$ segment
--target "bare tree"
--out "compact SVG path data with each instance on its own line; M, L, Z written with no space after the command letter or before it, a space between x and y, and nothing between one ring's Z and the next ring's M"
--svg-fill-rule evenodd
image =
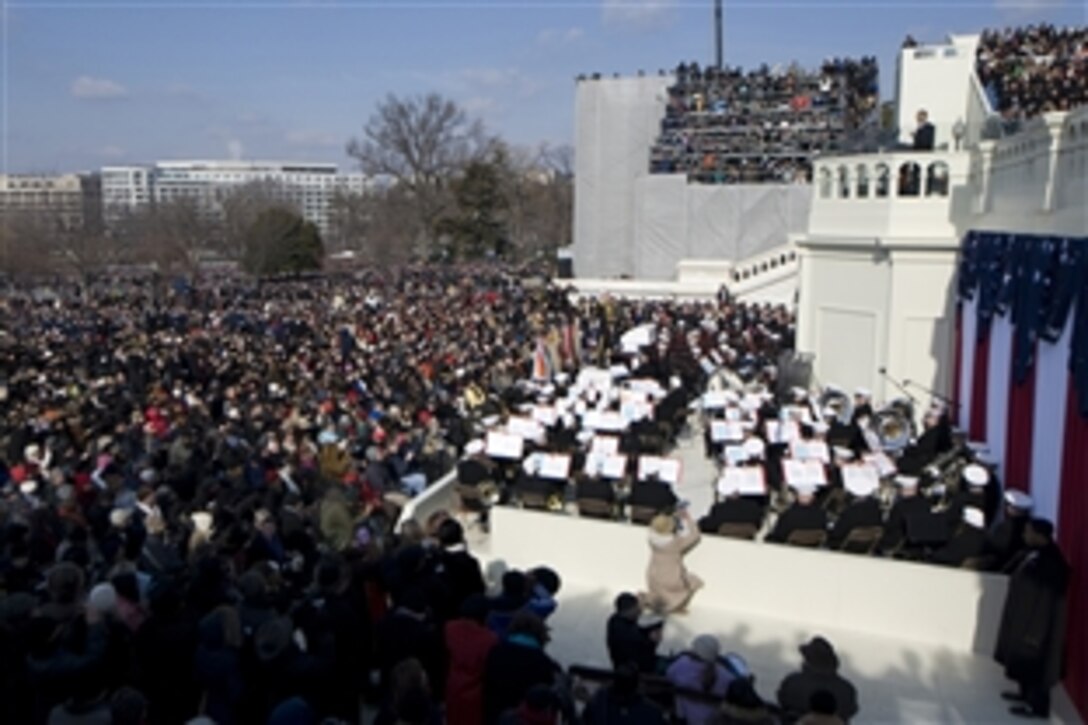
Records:
M372 176L388 176L405 199L410 199L415 214L421 221L423 238L414 241L429 246L434 237L437 223L452 203L449 187L451 181L470 162L483 159L496 142L487 134L480 120L473 120L454 102L435 93L402 99L390 93L367 122L362 139L352 139L347 146L347 153L358 160L363 171Z
M179 198L158 201L154 204L137 209L115 225L118 238L123 239L132 253L131 260L152 264L160 271L196 276L203 256L220 251L222 236L221 227L207 210L202 208L195 199Z
M1 227L4 271L12 277L31 277L43 275L74 275L86 283L96 272L121 260L119 246L97 225L87 224L69 208L58 206L44 206L36 209L5 210Z

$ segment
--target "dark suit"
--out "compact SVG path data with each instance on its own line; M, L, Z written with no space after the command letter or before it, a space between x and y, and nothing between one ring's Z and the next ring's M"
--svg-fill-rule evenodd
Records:
M620 614L612 614L607 623L606 643L613 668L618 668L625 663L632 662L636 663L640 672L646 674L655 674L657 660L656 651L657 646L638 625L637 622Z
M615 491L612 483L597 477L592 477L579 480L576 486L576 499L589 499L605 501L611 503L615 501Z
M705 517L701 518L698 523L700 530L704 533L715 534L723 524L753 524L758 530L761 526L763 519L763 509L757 502L745 497L738 497L727 499L714 505Z
M632 486L628 502L629 506L637 506L650 508L658 512L673 508L678 500L669 484L656 481L635 482Z
M927 122L918 127L914 134L913 145L913 150L932 151L935 146L935 128L931 122Z
M967 559L981 557L987 550L987 539L985 530L977 528L964 524L953 538L943 547L934 553L932 559L933 563L941 564L954 567L960 567Z
M1026 549L1017 557L1009 582L994 659L1004 666L1007 678L1017 681L1029 707L1035 712L1044 716L1049 713L1050 688L1061 679L1065 647L1066 595L1069 582L1069 567L1056 544L1049 542L1040 549Z
M827 524L827 515L824 509L815 502L810 504L794 503L780 515L773 530L766 537L766 541L778 543L784 543L793 531L814 529L826 530Z
M457 467L458 480L462 485L471 486L475 486L485 481L494 479L494 474L492 468L488 464L481 460L474 458L469 458L458 462Z
M989 547L996 559L995 568L1002 571L1026 546L1023 537L1025 526L1029 519L1029 515L1016 515L1007 517L991 529L989 539Z
M828 547L833 548L838 548L853 529L870 527L882 525L882 514L879 503L874 497L865 497L848 505L838 517L833 528L828 537Z
M930 503L924 498L918 495L911 497L901 497L896 500L889 512L880 546L882 550L887 551L894 549L907 538L907 523L910 518L929 514L931 510Z

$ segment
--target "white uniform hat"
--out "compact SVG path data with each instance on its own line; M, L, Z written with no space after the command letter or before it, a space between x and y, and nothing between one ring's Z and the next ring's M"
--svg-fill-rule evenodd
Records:
M1016 509L1024 511L1030 511L1033 507L1033 500L1030 496L1023 492L1015 489L1009 489L1004 493L1004 498L1008 505Z
M744 443L744 448L750 458L757 458L762 459L765 453L765 444L760 438L749 438Z
M872 394L871 390L865 387L856 387L853 394L857 397L871 398Z
M852 460L855 456L855 455L852 449L837 446L833 447L833 452L836 459L846 461Z
M902 475L897 475L895 478L895 482L899 487L911 489L917 488L919 481L918 477Z
M481 453L485 450L485 442L481 439L474 439L466 444L465 449L465 453L468 455L477 455Z
M853 495L859 497L864 497L872 495L877 489L878 485L878 481L871 478L861 479L852 477L845 480L844 484L847 491Z
M975 507L966 507L963 512L963 522L972 527L981 529L985 527L985 518L982 510Z
M985 486L989 481L990 477L988 471L982 466L978 464L970 464L964 468L962 476L969 486L976 487Z

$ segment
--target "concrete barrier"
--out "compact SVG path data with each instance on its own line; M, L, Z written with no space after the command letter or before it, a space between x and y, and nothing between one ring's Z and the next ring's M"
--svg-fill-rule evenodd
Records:
M428 517L439 510L454 511L457 505L455 487L457 476L455 468L419 494L408 501L402 510L395 529L399 532L404 522L410 519L414 519L422 524L426 523Z
M1008 582L1004 576L877 558L708 536L686 557L687 567L707 584L697 596L698 603L819 628L832 627L891 638L928 643L961 652L989 655L993 650ZM497 506L491 513L490 557L514 568L548 564L566 580L619 591L643 591L649 552L645 527Z

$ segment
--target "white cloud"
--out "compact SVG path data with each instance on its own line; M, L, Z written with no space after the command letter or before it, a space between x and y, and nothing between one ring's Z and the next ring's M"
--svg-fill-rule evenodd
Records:
M561 46L576 43L584 37L585 33L584 29L578 26L573 26L565 29L557 28L546 28L541 30L537 36L537 44L543 46Z
M243 156L243 144L239 139L233 138L228 140L226 145L227 149L228 158L232 160L240 160Z
M460 102L461 107L469 114L475 116L490 116L496 113L500 110L500 105L496 99L484 96L475 96L466 99Z
M995 9L1002 14L1006 22L1014 23L1027 21L1047 11L1060 9L1065 4L1065 0L994 0Z
M96 100L125 98L128 94L127 89L117 82L109 79L86 76L80 76L73 81L70 87L71 94L74 98Z
M304 129L288 131L285 135L285 139L287 143L297 146L330 148L337 147L343 144L344 140L330 132L317 130Z
M645 27L665 22L670 12L677 4L677 0L602 0L602 16L605 24L616 26L628 26Z

